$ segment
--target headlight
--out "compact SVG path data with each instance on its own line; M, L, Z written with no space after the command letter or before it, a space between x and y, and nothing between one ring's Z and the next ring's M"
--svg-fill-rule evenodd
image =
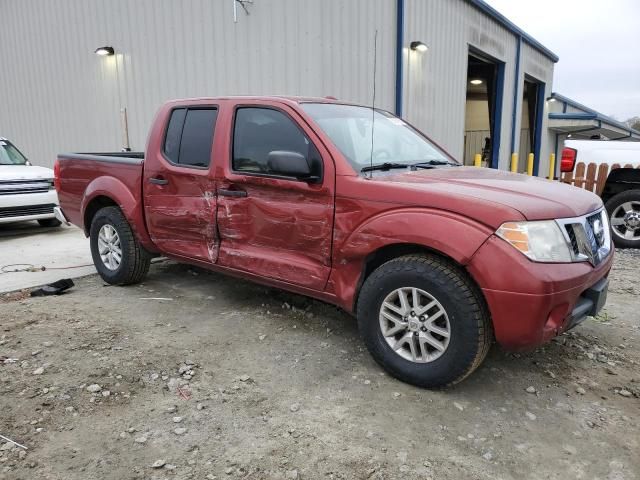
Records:
M533 261L542 262L572 262L573 260L569 245L562 233L558 225L554 220L548 221L516 222L506 222L495 233Z

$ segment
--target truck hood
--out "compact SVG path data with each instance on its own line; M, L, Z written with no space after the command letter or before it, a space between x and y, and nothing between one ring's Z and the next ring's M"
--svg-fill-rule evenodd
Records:
M575 217L595 211L603 205L599 196L585 190L554 181L487 168L459 167L443 168L430 169L398 174L376 176L373 180L391 184L402 184L405 189L417 190L425 194L420 196L425 200L419 202L425 206L432 205L475 218L479 216L486 224L494 225L517 218L503 218L515 210L526 220L542 220ZM496 216L484 211L480 214L479 209L490 208L493 203Z
M0 181L19 180L29 180L48 179L52 179L54 176L53 170L45 167L20 165L0 165Z

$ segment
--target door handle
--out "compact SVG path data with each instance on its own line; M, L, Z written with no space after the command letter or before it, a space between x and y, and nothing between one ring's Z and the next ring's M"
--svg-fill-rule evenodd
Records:
M149 177L149 182L153 184L160 185L166 185L169 183L167 179L162 178L158 177L151 177L150 179Z
M218 194L222 196L233 197L247 197L247 192L242 190L241 190L240 190L218 189Z

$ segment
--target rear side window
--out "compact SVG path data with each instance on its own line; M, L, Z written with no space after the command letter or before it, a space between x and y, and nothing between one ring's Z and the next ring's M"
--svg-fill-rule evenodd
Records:
M237 171L268 174L270 173L267 165L269 153L273 151L283 150L296 152L302 154L305 158L309 158L311 152L315 153L314 148L310 141L294 122L286 115L278 110L255 107L243 107L236 111L233 142L233 169Z
M173 163L179 163L179 158L180 142L186 113L186 109L177 109L172 111L165 137L164 149L165 157Z
M218 110L214 108L190 108L173 110L167 128L164 145L164 153L167 159L175 164L193 167L209 167L213 139Z

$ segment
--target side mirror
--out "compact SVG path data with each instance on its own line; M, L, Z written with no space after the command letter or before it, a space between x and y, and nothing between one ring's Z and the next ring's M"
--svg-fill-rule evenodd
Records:
M281 150L277 150L269 152L267 160L267 166L270 173L294 178L311 183L317 182L320 178L314 175L307 159L305 156L297 152Z

